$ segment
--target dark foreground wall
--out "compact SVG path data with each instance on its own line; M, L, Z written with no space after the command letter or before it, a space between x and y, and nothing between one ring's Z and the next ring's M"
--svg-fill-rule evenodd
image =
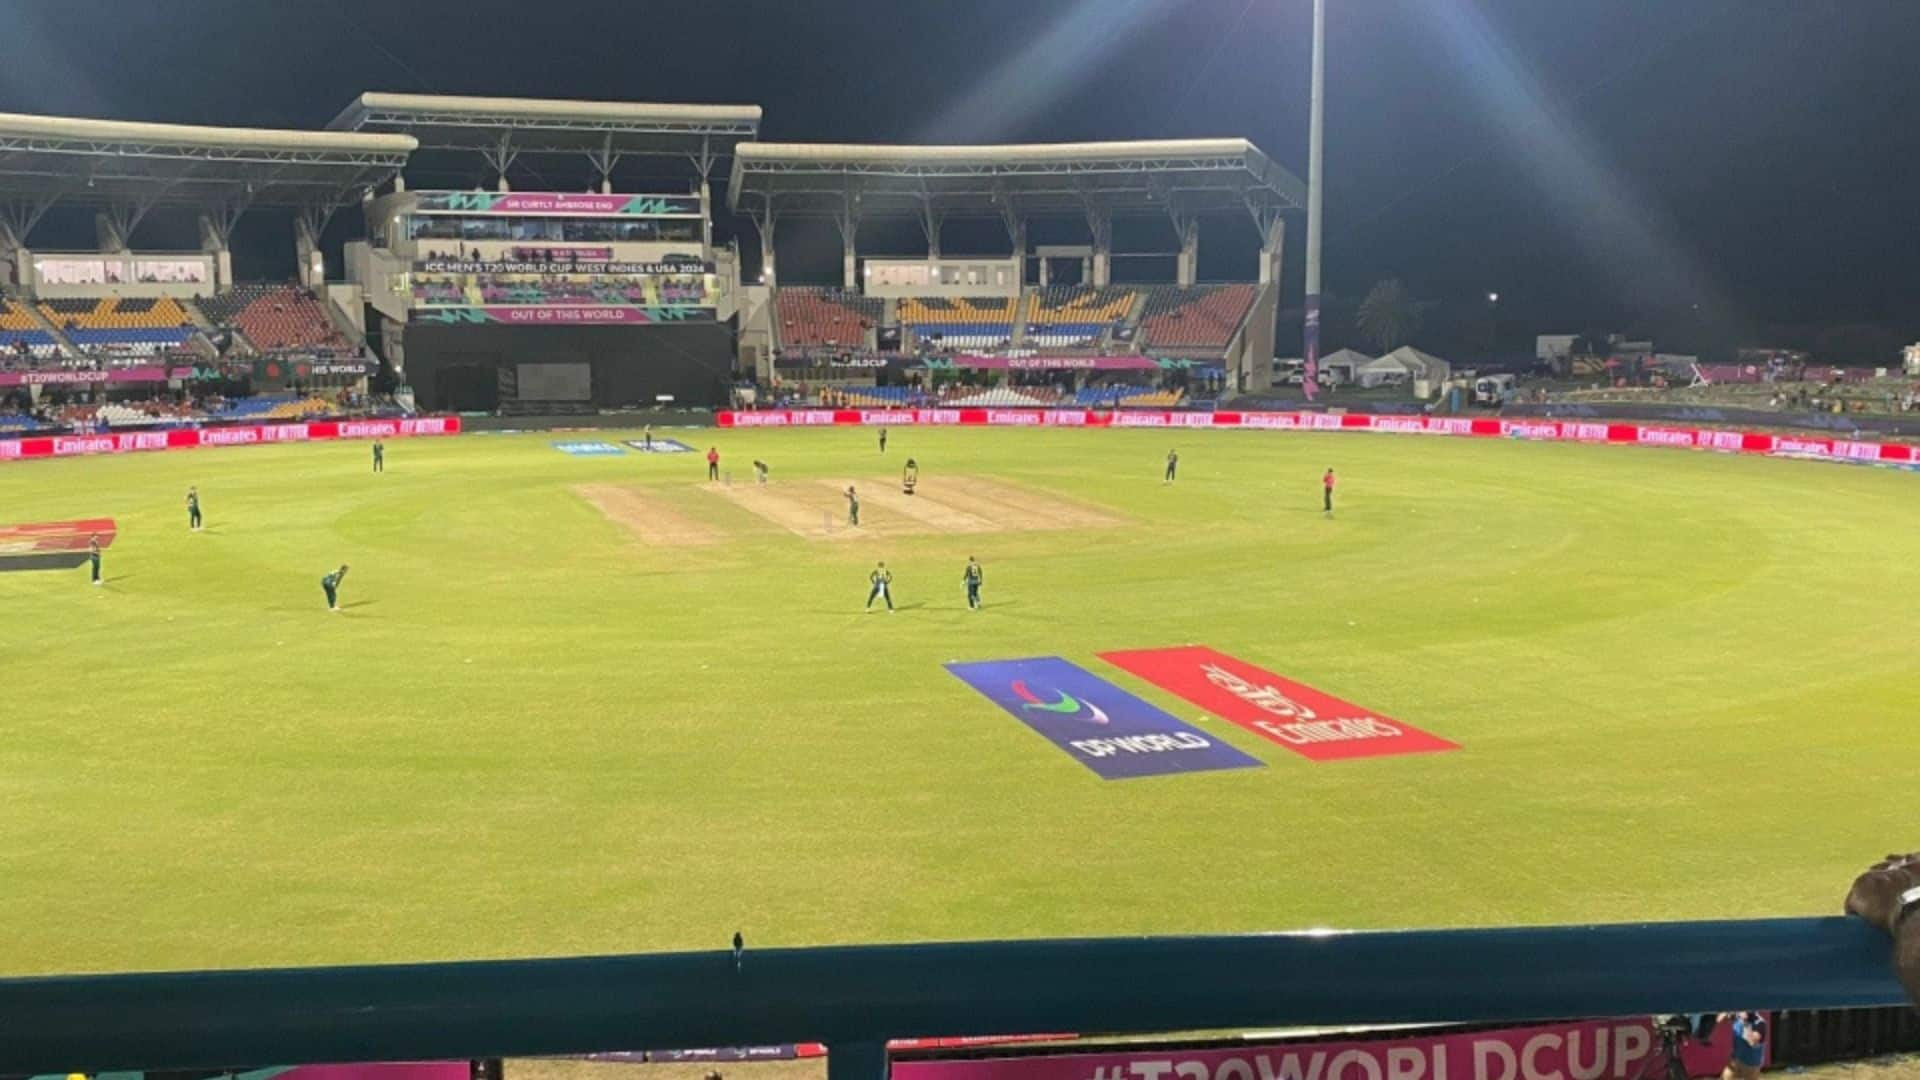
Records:
M613 430L639 430L650 425L666 436L674 428L709 427L714 425L713 413L704 411L625 410L585 415L537 415L491 416L471 415L463 418L463 429L468 432L497 432L600 429Z
M423 410L439 412L492 411L512 402L520 365L586 365L591 371L591 405L607 408L652 406L661 394L672 395L676 405L713 407L726 403L735 354L734 334L731 325L707 323L664 326L605 326L571 327L410 324L405 336L407 377Z

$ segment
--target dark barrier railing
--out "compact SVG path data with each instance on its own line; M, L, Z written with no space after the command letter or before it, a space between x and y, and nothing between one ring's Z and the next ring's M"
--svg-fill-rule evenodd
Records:
M1221 937L1060 940L752 950L737 962L729 951L564 959L275 970L0 979L0 1074L233 1066L249 1064L500 1057L635 1049L816 1041L829 1044L831 1074L870 1080L884 1072L886 1038L1040 1031L1127 1033L1231 1027L1537 1019L1547 1017L1888 1005L1901 1002L1885 936L1855 919L1832 918L1374 933L1319 932Z
M1920 1013L1909 1006L1843 1010L1813 1010L1777 1013L1772 1028L1772 1058L1774 1065L1793 1066L1817 1065L1920 1050Z

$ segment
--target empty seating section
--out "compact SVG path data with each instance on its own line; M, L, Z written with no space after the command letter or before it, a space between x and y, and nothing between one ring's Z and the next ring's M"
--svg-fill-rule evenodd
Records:
M1255 286L1247 284L1188 286L1157 286L1150 291L1141 321L1141 332L1148 349L1169 349L1225 350L1248 316L1255 298Z
M53 336L49 333L30 311L10 299L0 298L0 361L10 354L17 354L22 348L34 358L43 359L59 354L59 347Z
M260 421L265 420L297 420L334 415L338 411L333 404L319 397L258 396L229 401L224 409L212 415L214 419L225 421L242 420Z
M840 390L837 395L850 408L881 408L906 406L914 400L912 388L875 386Z
M217 325L238 330L258 349L264 352L295 350L341 351L350 347L350 343L334 324L320 301L305 289L293 285L241 284L229 292L201 302L202 311Z
M1089 387L1077 391L1073 399L1073 404L1087 408L1139 407L1146 408L1163 408L1176 407L1184 402L1184 392L1177 390L1167 390L1138 387Z
M977 407L1039 407L1057 404L1059 400L1058 390L1041 387L996 387L991 389L954 392L943 395L942 405Z
M965 298L905 298L899 302L898 313L904 339L938 350L1001 348L1010 342L1017 301L1013 297Z
M835 288L783 288L778 289L776 300L780 339L783 348L863 348L867 346L869 328L879 324L884 311L884 300L864 297Z
M1125 407L1164 408L1174 407L1184 403L1184 391L1169 389L1152 390L1136 389L1124 392L1120 397L1119 404Z
M1112 327L1125 321L1134 303L1136 292L1125 287L1049 286L1033 291L1026 304L1026 343L1033 347L1052 348L1093 346Z
M41 314L65 332L73 344L83 349L96 349L131 355L150 356L183 346L197 330L181 305L169 297L154 298L75 298L43 300L38 306Z

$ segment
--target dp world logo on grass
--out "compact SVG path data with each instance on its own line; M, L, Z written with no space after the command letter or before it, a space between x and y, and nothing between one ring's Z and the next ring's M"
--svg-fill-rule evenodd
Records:
M1114 779L1262 766L1260 761L1217 741L1149 703L1059 657L1043 657L1018 660L947 664L947 670L1104 779Z
M1024 703L1022 709L1027 710L1037 710L1078 717L1084 711L1087 722L1106 726L1111 723L1110 717L1097 706L1082 702L1063 691L1056 690L1057 700L1049 703L1029 689L1024 680L1016 680L1011 683L1011 689Z
M625 451L619 446L611 443L586 441L587 442L556 442L552 444L555 449L571 456L614 456L623 455Z

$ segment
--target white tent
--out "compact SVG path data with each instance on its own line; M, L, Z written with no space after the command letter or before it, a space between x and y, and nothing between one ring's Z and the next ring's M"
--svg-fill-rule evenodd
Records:
M1349 348L1343 348L1320 359L1318 367L1324 378L1332 379L1335 383L1350 383L1358 381L1358 373L1374 360L1365 354Z
M1379 386L1404 382L1413 378L1413 374L1401 361L1390 356L1383 356L1364 365L1355 372L1354 381L1363 388L1373 388Z
M1401 346L1377 360L1362 371L1363 380L1368 373L1376 373L1380 381L1388 381L1395 377L1392 372L1403 372L1407 379L1425 379L1436 387L1451 376L1451 366L1448 362L1410 346Z

